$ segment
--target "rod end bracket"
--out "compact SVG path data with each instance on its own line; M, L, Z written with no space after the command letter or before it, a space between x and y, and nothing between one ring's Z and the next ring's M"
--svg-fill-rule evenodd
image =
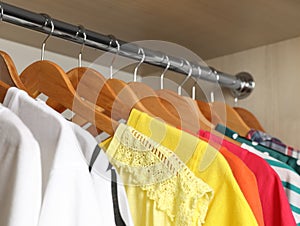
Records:
M246 72L241 72L235 75L236 79L241 81L241 86L237 89L230 90L232 91L231 92L234 97L239 99L243 99L247 97L251 94L255 87L255 82L252 75L250 73Z

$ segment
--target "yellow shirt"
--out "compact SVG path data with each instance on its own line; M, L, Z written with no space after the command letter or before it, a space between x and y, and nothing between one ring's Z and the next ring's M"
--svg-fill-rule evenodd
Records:
M257 225L255 217L236 181L231 171L230 167L223 156L215 149L206 142L203 141L196 137L177 129L134 109L133 109L128 120L127 124L169 149L175 152L183 162L185 162L192 172L214 189L214 197L209 206L209 209L205 221L205 226L248 226Z
M178 226L201 225L204 221L207 211L209 203L213 195L212 189L200 179L196 177L182 161L171 151L155 142L127 125L120 124L106 151L111 163L116 167L122 179L125 186L134 224L138 226L170 226L174 225Z

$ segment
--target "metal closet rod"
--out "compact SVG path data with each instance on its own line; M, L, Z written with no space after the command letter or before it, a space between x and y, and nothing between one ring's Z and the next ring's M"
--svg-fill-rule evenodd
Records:
M218 82L221 86L229 88L236 97L243 98L250 94L254 87L254 82L252 76L248 73L243 72L235 76L230 75L223 72L218 71L213 68L190 62L192 69L192 76L196 78L199 77L199 72L198 67L200 66L202 72L200 79L213 82ZM50 31L49 22L47 28L45 25L45 16L2 2L0 2L0 8L3 13L2 16L2 21L3 21L34 30L48 34ZM90 30L85 30L86 36L85 45L105 51L117 52L117 45L116 40L118 41L121 47L119 53L119 55L131 58L140 61L143 56L139 52L140 46L117 39L112 42L112 39L110 35L103 35ZM170 64L169 70L185 74L190 70L190 66L183 63L182 59L179 59L169 55L169 61L165 58L165 54L161 52L151 50L146 48L142 48L144 51L146 57L143 63L147 63L165 68L169 62ZM78 36L78 26L70 24L51 18L55 28L52 35L61 38L81 44L83 43L83 38Z

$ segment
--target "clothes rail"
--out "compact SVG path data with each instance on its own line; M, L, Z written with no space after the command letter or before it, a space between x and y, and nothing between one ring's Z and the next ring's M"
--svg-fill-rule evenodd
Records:
M228 74L214 69L214 68L205 66L190 62L190 66L180 59L169 55L169 60L167 60L163 52L151 50L146 48L142 48L145 54L145 58L144 62L149 64L166 68L167 64L170 63L169 70L186 74L192 66L192 76L201 79L212 82L218 82L219 85L230 89L234 97L241 99L246 97L253 91L255 84L253 77L248 72L241 72L234 76ZM88 46L105 51L118 52L119 55L131 58L140 61L143 56L139 54L140 46L117 39L112 40L111 35L105 35L89 30L85 30L86 38L84 41L85 45ZM49 25L45 27L45 16L41 14L35 13L0 1L1 16L1 20L10 23L48 34L51 29ZM52 34L54 36L81 44L83 43L83 37L79 37L78 32L78 26L70 24L51 18L55 28ZM198 67L201 67L201 76L199 77L199 73ZM120 49L117 51L117 41L120 45Z

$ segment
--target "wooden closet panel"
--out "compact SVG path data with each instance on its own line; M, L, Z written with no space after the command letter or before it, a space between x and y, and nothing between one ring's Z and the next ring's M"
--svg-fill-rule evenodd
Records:
M248 71L253 75L256 82L256 86L254 91L249 97L244 100L239 101L239 106L246 108L255 114L267 132L281 139L285 142L300 148L300 139L298 138L300 134L300 105L299 101L300 95L300 90L299 86L300 82L300 37L291 39L273 44L260 47L229 55L213 59L206 61L207 64L214 66L219 69L233 74L242 71ZM233 105L233 99L228 92L225 92L225 97L228 103Z

